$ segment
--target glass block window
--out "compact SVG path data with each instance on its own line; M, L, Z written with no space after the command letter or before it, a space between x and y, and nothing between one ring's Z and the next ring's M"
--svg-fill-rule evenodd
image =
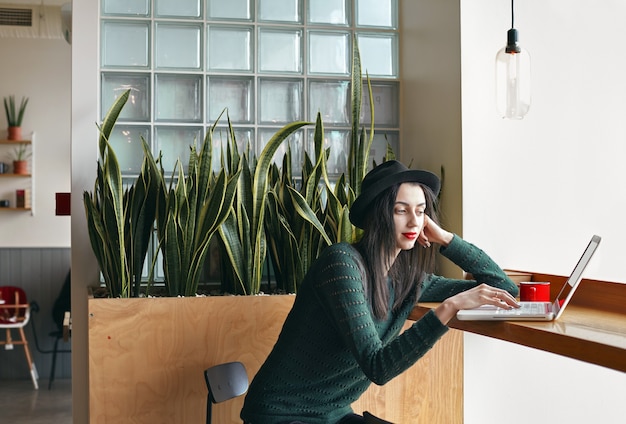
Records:
M207 71L212 72L252 72L253 56L252 58L254 35L253 27L243 26L234 26L210 25L208 28ZM237 55L232 53L237 51Z
M318 111L324 122L326 143L331 150L328 169L335 175L345 172L350 128L350 79L353 39L358 40L363 72L370 76L375 113L375 142L373 159L379 162L389 141L397 152L399 135L398 0L101 0L100 37L100 108L102 118L119 94L131 88L131 97L120 117L120 125L113 138L127 176L134 177L140 165L142 154L139 136L145 137L156 155L162 150L166 167L171 172L178 158L186 166L190 145L203 139L208 129L217 122L216 139L228 137L226 113L233 124L238 144L242 147L249 143L253 152L260 152L274 133L285 124L297 120L315 121ZM296 169L311 144L313 128L312 124L296 133L276 155L275 160L281 161L288 142L291 147ZM364 90L361 118L362 125L370 125L369 93Z
M130 181L139 172L143 156L141 137L149 143L155 156L162 152L165 171L170 175L180 159L180 166L187 167L191 144L200 144L209 129L215 124L214 148L217 153L230 134L227 130L227 115L232 122L237 143L242 152L248 144L252 152L260 153L270 138L286 123L301 120L314 122L319 111L325 127L324 143L330 150L328 168L331 178L346 172L350 137L350 77L354 40L358 40L363 73L370 76L375 114L375 136L370 157L380 163L389 142L397 153L399 145L398 0L100 0L100 112L102 119L119 94L130 88L131 94L110 140L118 156L123 173ZM277 151L274 160L280 165L287 148L291 149L294 175L298 175L305 152L313 150L313 124L298 130ZM361 118L362 125L370 125L369 93L364 88ZM220 169L219 155L215 154L213 168ZM157 278L163 275L158 261Z
M154 67L158 69L191 69L189 70L201 69L202 45L202 26L197 24L177 24L157 22L154 28L155 34L154 59Z

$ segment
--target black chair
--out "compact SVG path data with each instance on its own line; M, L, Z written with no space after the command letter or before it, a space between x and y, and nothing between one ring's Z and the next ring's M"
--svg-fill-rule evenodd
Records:
M212 408L212 404L222 402L245 394L248 388L249 382L245 367L241 362L230 362L210 367L204 371L205 380L208 390L206 424L211 424Z
M41 353L46 354L52 354L52 361L48 389L50 390L55 377L57 353L71 353L71 349L59 349L59 341L64 338L63 322L66 311L71 311L71 274L69 271L60 292L53 305L52 318L56 326L56 330L49 332L49 336L54 338L54 346L52 350L42 350L39 344L33 314L32 325L33 333L37 350ZM30 304L32 312L38 313L41 309L36 301L32 301Z

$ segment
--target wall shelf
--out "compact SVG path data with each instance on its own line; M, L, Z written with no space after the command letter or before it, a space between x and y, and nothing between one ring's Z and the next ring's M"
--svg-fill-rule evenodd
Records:
M27 160L30 166L30 173L22 173L18 174L11 172L0 173L0 199L4 199L9 200L11 206L7 207L0 207L0 212L4 211L21 212L29 212L34 216L35 189L34 178L35 163L34 132L30 134L30 139L14 140L0 139L0 162L4 162L12 166L12 152L11 147L26 145L30 146L30 151ZM17 203L17 190L27 190L26 207L16 207Z

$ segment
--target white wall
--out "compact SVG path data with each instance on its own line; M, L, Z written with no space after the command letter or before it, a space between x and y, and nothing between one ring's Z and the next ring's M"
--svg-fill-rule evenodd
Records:
M539 2L515 2L515 26L520 32L520 42L532 55L533 101L529 114L521 121L503 120L496 115L494 103L494 55L506 43L506 32L510 25L510 2L499 0L461 0L462 94L463 126L463 236L489 252L503 267L563 275L569 274L591 235L601 234L603 241L586 274L590 278L626 283L623 242L626 232L623 218L626 205L626 168L622 165L626 154L626 79L624 75L626 57L617 53L615 43L622 39L623 18L626 14L626 2L616 0L597 2L589 0L546 0ZM465 423L476 423L525 423L529 421L581 423L594 422L618 423L626 417L626 374L546 353L467 333L465 340ZM540 379L552 384L542 389L528 391L532 382ZM500 382L519 381L522 388L502 389Z
M64 40L0 38L0 98L14 94L18 103L24 95L30 98L24 117L23 126L23 136L35 131L34 206L34 216L26 212L0 211L0 247L70 247L70 218L66 216L55 216L55 192L70 192L70 82L71 48ZM3 105L0 121L0 138L6 138L6 121ZM0 161L10 162L9 154L12 150L3 148ZM0 180L0 192L3 192L3 184L9 184L9 178ZM14 206L14 192L8 198ZM2 198L8 197L3 193Z
M516 3L516 26L520 32L520 42L532 53L533 101L529 114L521 121L502 120L494 113L494 88L493 73L495 52L505 44L506 31L510 24L510 3L496 0L463 1L462 26L463 88L463 152L464 234L484 246L506 267L565 275L569 273L577 257L592 234L602 234L603 242L586 275L602 280L626 282L626 270L622 265L623 250L621 244L626 235L626 227L622 222L622 212L626 206L626 192L620 188L626 180L626 171L622 164L626 151L626 101L625 57L616 54L613 41L621 38L622 19L626 11L626 3L619 1L604 2L555 0ZM501 238L503 228L507 236Z
M466 333L464 339L464 412L465 424L526 424L532 421L539 424L554 423L581 424L599 423L608 424L622 424L626 415L624 396L626 392L626 375L622 373L591 364L498 340Z

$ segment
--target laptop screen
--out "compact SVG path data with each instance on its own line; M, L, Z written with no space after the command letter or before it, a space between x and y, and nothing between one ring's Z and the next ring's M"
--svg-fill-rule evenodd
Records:
M601 236L594 235L579 260L576 266L560 291L554 303L554 309L556 312L556 317L558 318L569 302L575 290L582 279L582 275L590 260L597 248L601 240Z

